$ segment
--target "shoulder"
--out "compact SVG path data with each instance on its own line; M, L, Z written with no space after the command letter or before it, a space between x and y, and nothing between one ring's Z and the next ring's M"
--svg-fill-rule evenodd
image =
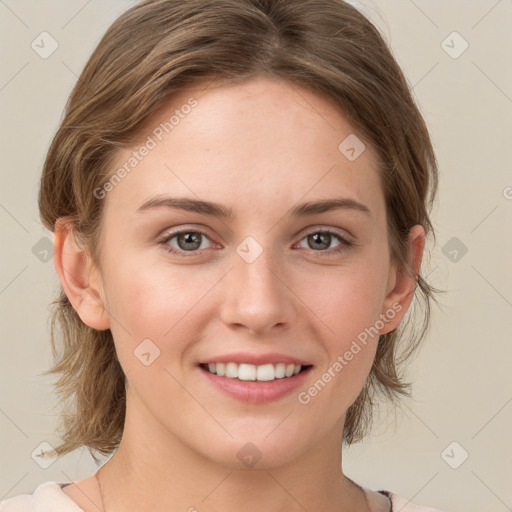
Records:
M443 512L438 509L413 503L404 497L398 494L385 490L376 491L365 488L364 489L371 512Z
M55 482L46 482L39 485L32 494L22 494L14 496L0 502L0 512L44 512L48 511L55 512L84 512L76 503L63 492L60 484Z
M386 491L380 491L386 494L389 498L392 504L392 512L398 511L403 512L444 512L439 509L427 506L417 504L410 501L406 498L398 494L392 492Z

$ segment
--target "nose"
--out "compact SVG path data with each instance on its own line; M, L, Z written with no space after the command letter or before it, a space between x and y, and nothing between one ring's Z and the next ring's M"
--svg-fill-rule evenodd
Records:
M221 310L221 319L229 328L246 329L251 333L264 336L274 333L277 329L284 330L293 325L297 315L298 298L294 295L290 275L283 267L283 262L273 257L271 249L265 249L254 261L248 262L236 254L234 260L234 267L225 278L226 282L226 297Z

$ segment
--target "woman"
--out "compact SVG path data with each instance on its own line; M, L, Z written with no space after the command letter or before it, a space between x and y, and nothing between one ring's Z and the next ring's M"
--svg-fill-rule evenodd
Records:
M33 492L3 501L1 512L33 510L33 506L76 511L174 510L357 511L429 511L388 490L373 491L352 481L342 470L342 447L362 440L371 427L371 409L378 393L392 399L407 393L409 384L400 379L398 349L404 344L405 361L424 336L434 290L419 274L427 236L433 232L428 213L437 189L437 165L428 132L397 63L375 27L353 7L340 0L164 0L148 0L128 10L109 29L90 58L71 95L64 118L47 154L41 181L39 203L42 221L55 235L54 263L63 288L54 315L64 334L64 351L51 373L63 373L57 384L64 400L73 396L77 408L63 419L63 444L55 449L59 457L81 446L112 456L96 473L74 484L47 482ZM404 318L416 293L424 299L424 325L417 331Z

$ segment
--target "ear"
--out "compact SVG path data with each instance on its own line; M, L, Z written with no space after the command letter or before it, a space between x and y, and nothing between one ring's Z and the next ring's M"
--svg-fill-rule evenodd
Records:
M417 275L420 269L425 245L425 232L423 226L416 225L411 228L408 238L408 262L409 266L414 272L413 276L409 275L406 270L398 271L394 268L391 270L388 282L387 293L382 312L382 316L386 317L385 326L379 330L380 334L385 334L395 329L405 315L414 297L414 293L417 285ZM391 310L396 313L392 319L390 314L386 315L386 312Z
M98 330L107 330L110 326L109 318L104 307L105 302L101 279L98 272L94 266L90 253L78 245L73 225L69 218L60 217L56 222L54 234L54 264L64 291L82 321L88 326Z

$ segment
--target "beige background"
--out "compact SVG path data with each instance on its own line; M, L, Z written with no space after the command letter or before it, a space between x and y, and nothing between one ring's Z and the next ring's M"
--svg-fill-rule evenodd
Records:
M344 469L356 482L375 489L390 489L416 502L449 511L512 511L512 380L509 373L512 354L512 284L510 258L512 247L512 184L511 159L512 71L510 56L512 48L512 0L383 0L356 2L382 30L409 80L431 130L440 165L441 187L434 218L439 241L425 270L434 284L450 290L441 298L442 306L434 308L433 325L422 351L408 370L415 383L413 400L406 400L394 428L392 415L385 415L369 441L345 450ZM58 282L51 260L44 262L44 244L53 238L39 223L36 201L37 185L45 152L62 116L65 101L88 57L110 23L134 2L95 0L52 1L0 0L0 66L1 148L0 223L2 231L0 276L1 340L0 432L1 436L0 499L32 491L40 482L78 480L97 469L87 450L73 453L43 469L31 457L41 443L57 443L53 430L58 419L52 378L38 375L52 363L48 331L48 304L57 292ZM58 42L58 49L45 60L30 47L33 40L45 30ZM467 253L454 262L449 243L467 246ZM454 59L465 42L452 32L457 31L470 47ZM465 452L470 455L461 465Z

